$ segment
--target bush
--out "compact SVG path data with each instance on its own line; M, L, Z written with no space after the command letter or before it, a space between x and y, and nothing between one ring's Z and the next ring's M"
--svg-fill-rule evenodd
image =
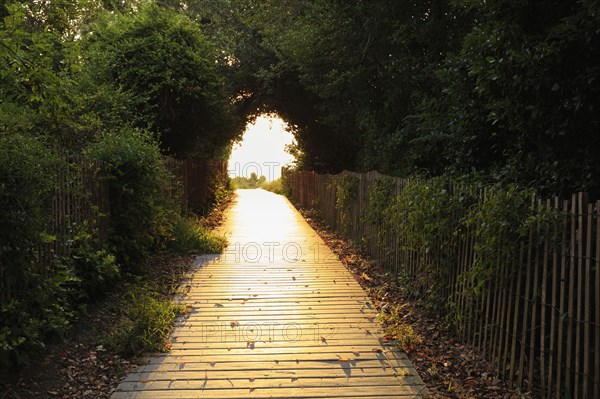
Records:
M0 370L7 369L10 365L26 363L31 352L44 346L43 341L49 334L63 331L69 324L72 314L68 303L69 285L76 279L72 271L59 265L53 270L40 269L37 249L42 243L51 244L56 238L46 231L51 225L49 217L59 161L58 157L37 139L18 134L0 133L0 208L2 212L2 222L0 226L0 262L2 273L0 284Z
M283 187L282 180L281 178L268 182L266 182L259 187L263 189L272 192L276 194L284 195L284 191Z
M72 231L69 241L71 250L69 254L62 257L61 262L74 272L77 279L76 292L76 299L80 301L88 301L96 298L102 293L109 283L119 277L120 271L116 261L115 256L100 246L92 233L88 223L84 223L82 226L78 226L78 231Z
M99 160L104 173L109 177L109 192L111 210L109 242L114 249L118 262L128 271L139 272L142 263L153 249L161 248L171 233L173 221L178 213L176 201L170 194L172 190L171 185L172 178L164 165L157 143L145 132L134 130L124 130L118 133L105 134L99 141L91 146L88 151L92 158Z

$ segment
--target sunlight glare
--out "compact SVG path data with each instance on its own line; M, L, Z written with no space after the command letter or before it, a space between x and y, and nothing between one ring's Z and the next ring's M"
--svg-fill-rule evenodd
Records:
M234 145L229 161L229 175L233 178L238 176L249 177L253 171L259 177L263 174L269 182L281 177L281 167L293 163L294 159L292 155L285 151L285 146L293 143L294 138L289 129L287 123L276 115L262 115L257 117L255 121L247 126L241 142Z

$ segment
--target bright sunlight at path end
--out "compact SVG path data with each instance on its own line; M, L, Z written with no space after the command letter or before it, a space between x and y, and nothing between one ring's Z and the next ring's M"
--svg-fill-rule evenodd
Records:
M238 198L228 212L222 230L227 233L230 245L225 254L211 261L204 257L185 285L187 292L183 299L192 312L180 321L173 334L171 352L151 358L147 364L125 378L112 399L137 398L402 398L422 396L427 390L407 357L380 340L381 329L376 317L377 312L363 290L302 217L285 198L262 190L238 190Z

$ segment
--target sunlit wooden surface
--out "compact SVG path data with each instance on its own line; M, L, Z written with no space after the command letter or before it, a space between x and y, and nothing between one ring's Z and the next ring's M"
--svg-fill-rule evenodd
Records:
M171 352L151 358L148 364L129 374L119 386L112 399L139 398L346 398L420 397L427 391L407 357L382 340L376 311L363 290L310 226L285 198L262 190L238 190L238 199L228 212L222 231L227 234L230 244L226 252L216 259L205 257L199 260L199 266L185 285L187 292L184 301L192 312L180 321L173 334Z

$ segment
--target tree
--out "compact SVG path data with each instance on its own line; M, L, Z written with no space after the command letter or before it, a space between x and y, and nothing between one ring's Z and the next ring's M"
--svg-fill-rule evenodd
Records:
M228 155L230 141L241 133L240 121L233 117L223 78L219 73L218 58L214 48L194 22L180 13L151 4L143 4L137 12L130 14L105 14L86 37L85 53L87 69L92 72L97 84L106 81L130 94L134 101L134 109L140 119L133 124L138 127L148 127L158 133L164 151L177 157L192 156L207 158L222 158Z

